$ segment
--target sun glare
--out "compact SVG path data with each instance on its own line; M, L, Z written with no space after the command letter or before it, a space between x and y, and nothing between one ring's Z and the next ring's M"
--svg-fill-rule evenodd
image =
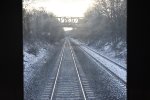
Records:
M64 29L63 27L64 31L70 31L74 28L70 27L64 27Z
M44 8L49 12L51 12L55 14L57 16L64 16L79 17L83 17L84 15L84 14L89 7L92 6L92 0L43 0L45 1L34 2L31 6L35 8L43 7Z

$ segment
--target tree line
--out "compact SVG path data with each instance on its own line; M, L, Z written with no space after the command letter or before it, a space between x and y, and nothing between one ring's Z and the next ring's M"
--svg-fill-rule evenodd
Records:
M94 4L93 7L89 8L87 12L85 13L85 17L83 21L82 22L81 28L79 28L75 31L73 32L76 32L76 36L75 34L74 37L79 38L89 43L89 44L93 44L96 41L100 41L100 45L102 45L106 43L107 42L112 42L114 47L116 47L116 44L120 41L126 42L126 28L127 14L127 10L126 6L127 2L126 0L94 0Z
M54 14L46 12L43 8L39 9L40 10L34 9L31 10L33 11L28 10L25 8L23 8L23 41L26 42L31 42L31 43L35 41L43 41L51 43L57 42L58 41L64 37L64 31L61 26L58 20L56 19Z

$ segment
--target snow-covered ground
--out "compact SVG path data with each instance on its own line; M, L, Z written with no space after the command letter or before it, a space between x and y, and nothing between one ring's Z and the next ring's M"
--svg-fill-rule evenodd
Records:
M47 82L51 74L51 72L53 69L54 60L56 59L60 51L62 44L64 40L62 40L53 44L43 41L42 41L38 40L40 41L29 42L31 43L25 42L23 46L23 51L24 59L23 57L24 63L24 99L27 100L40 100L40 98L39 98L43 92L45 85Z
M48 44L44 44L40 42L37 43L34 43L34 45L32 44L33 45L25 44L23 47L23 51L24 59L23 57L24 63L24 85L25 87L29 85L31 80L32 80L32 79L36 74L36 72L42 68L42 65L46 63L46 62L53 53L54 52L50 52L53 51L54 48L53 45ZM28 53L28 50L34 46L37 50L38 51L36 55L32 54L33 53Z
M127 68L127 58L126 60L127 56L126 58L127 52L127 48L125 46L121 46L125 44L121 41L117 44L117 48L123 48L121 49L123 50L119 51L112 49L112 43L107 43L103 46L101 48L97 48L94 46L92 46L90 47L97 51L102 55L119 64L126 68Z
M88 43L84 43L84 42L80 40L81 41L78 40L79 43L86 46L87 48L91 49L96 52L105 57L108 59L109 59L114 62L115 62L120 65L127 69L127 49L125 46L121 52L117 51L119 52L116 53L116 50L114 50L111 48L112 44L113 43L107 43L103 46L100 48L98 48L98 46L100 42L99 40L95 45L96 46L88 46L87 47ZM123 41L119 42L117 46L119 47L119 46L123 45L123 42L121 42ZM116 57L116 54L118 55L122 55L122 57Z
M104 65L106 66L104 67L106 67L114 73L119 77L125 82L126 82L126 74L127 76L126 70L123 69L119 67L115 64L111 62L99 55L93 51L89 49L88 48L85 44L78 41L79 40L72 39L70 39L81 47L79 48L81 48L86 51L86 52L92 56Z

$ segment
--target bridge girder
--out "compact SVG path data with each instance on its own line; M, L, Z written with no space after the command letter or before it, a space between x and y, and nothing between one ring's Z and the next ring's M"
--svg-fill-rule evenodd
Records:
M80 21L84 18L82 17L56 17L60 23L61 23L62 27L78 27L80 23Z

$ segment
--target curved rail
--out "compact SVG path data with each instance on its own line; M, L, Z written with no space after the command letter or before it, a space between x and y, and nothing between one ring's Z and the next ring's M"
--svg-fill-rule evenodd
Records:
M106 70L110 73L116 78L124 84L126 84L126 82L116 74L108 68L97 59L95 58L82 48L79 46L79 48L89 56L92 58L94 59L92 60L95 60L99 65L99 63L104 66L102 67L106 69L104 70ZM77 43L76 45L78 45ZM87 49L89 49L88 47ZM125 69L124 71L126 71ZM96 53L96 52L95 51L95 53ZM119 68L120 68L120 67L119 66Z
M96 51L92 49L87 46L84 45L84 47L85 47L99 55L105 59L106 59L116 65L124 70L128 70L126 68L112 60L104 56ZM81 44L83 43L78 40L80 43Z
M108 60L118 66L124 70L128 70L126 68L119 64L115 62L104 56L92 49L88 47L85 48L87 48L99 55L104 58Z
M101 63L95 58L87 53L84 49L80 48L82 50L91 57L97 62L103 65L104 68L114 76L118 79L123 83L126 84L126 82L118 76L112 71L106 67L105 66L105 65Z

